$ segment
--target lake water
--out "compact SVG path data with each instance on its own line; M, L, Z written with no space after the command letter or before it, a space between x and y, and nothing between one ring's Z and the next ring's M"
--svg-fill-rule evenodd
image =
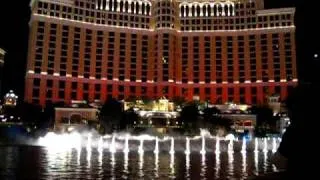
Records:
M218 153L210 150L211 145L207 143L206 148L207 152L201 154L197 150L187 154L182 150L177 150L173 153L162 149L168 149L171 147L160 148L160 153L154 153L153 150L146 150L140 153L136 150L125 153L120 149L113 153L108 150L110 149L88 148L84 147L80 148L62 149L34 146L4 146L0 147L0 179L197 179L243 179L277 171L277 169L269 162L272 155L272 149L255 151L249 149L244 152L235 146L234 152L222 151ZM176 144L176 148L182 148L183 145Z

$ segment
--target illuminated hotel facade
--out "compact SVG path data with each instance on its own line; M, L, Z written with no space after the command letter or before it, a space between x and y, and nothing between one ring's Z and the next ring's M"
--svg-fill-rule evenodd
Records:
M119 100L134 97L157 99L163 97L170 99L177 97L183 97L187 100L191 100L196 97L203 101L219 104L229 102L245 104L257 104L262 103L267 95L279 94L282 100L286 98L288 90L297 84L294 13L294 8L271 9L265 10L263 0L202 0L196 1L184 0L51 0L33 0L31 4L32 14L30 22L30 30L28 60L26 78L25 101L44 105L48 102L64 102L68 104L73 100L104 101L109 98L113 97Z

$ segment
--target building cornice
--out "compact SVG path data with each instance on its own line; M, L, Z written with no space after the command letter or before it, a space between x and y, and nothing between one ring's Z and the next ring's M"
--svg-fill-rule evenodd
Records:
M295 12L295 8L279 8L275 9L269 9L261 10L257 10L257 12L256 12L258 16L272 15L287 14L294 14Z
M180 34L196 35L199 33L204 34L208 33L209 34L223 35L238 34L236 35L243 34L250 34L271 32L273 33L282 32L286 32L295 31L295 26L279 26L275 27L259 28L246 29L232 30L202 30L188 31L172 30L167 28L161 29L148 29L138 28L119 26L90 23L82 21L79 21L61 18L44 15L37 14L33 14L32 19L31 21L38 20L43 21L60 24L69 25L86 28L90 28L92 29L104 31L105 30L116 30L120 32L141 32L146 34L153 33L154 33L161 30L162 31L166 31L170 32L174 31Z

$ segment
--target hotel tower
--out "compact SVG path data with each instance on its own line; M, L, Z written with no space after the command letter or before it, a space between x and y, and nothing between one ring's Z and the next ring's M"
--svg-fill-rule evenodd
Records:
M267 96L277 94L284 100L289 89L297 85L296 54L295 39L294 8L264 9L264 0L32 0L30 5L32 12L30 23L30 29L28 59L26 77L25 101L42 105L51 102L64 102L68 105L72 100L103 101L112 97L120 100L135 97L156 99L163 97L170 99L177 97L184 97L187 101L195 98L217 104L229 102L245 104L258 104L264 102Z

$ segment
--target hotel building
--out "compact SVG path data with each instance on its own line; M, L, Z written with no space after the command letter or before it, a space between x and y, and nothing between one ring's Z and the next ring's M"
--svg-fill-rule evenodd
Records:
M195 98L217 104L229 102L245 104L257 104L263 102L268 95L279 94L282 100L286 98L288 90L297 84L296 56L295 41L294 8L264 9L264 0L100 0L32 0L30 5L32 12L30 23L30 30L28 60L26 78L25 101L44 105L48 102L64 102L68 104L73 100L104 101L111 97L121 100L131 97L147 97L152 99L182 97L191 100Z

